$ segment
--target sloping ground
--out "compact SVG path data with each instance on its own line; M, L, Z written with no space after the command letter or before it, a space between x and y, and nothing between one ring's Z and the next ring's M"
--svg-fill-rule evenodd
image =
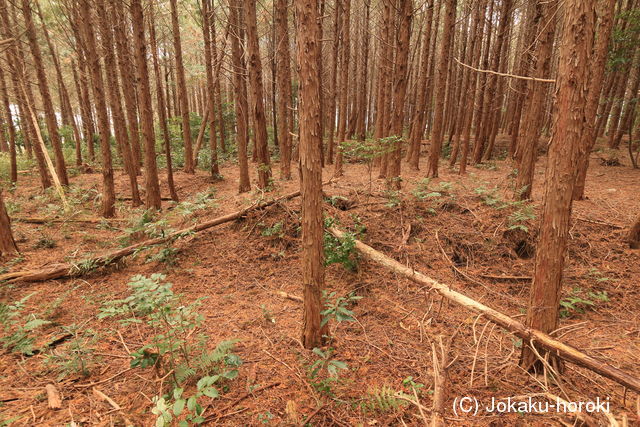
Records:
M434 379L432 346L455 335L448 353L451 363L445 417L450 425L539 425L573 423L575 416L554 413L497 415L483 411L474 416L453 411L454 399L469 395L490 406L492 399L549 393L570 401L611 400L611 412L620 420L623 413L636 420L636 395L587 371L569 365L559 382L532 377L517 366L521 342L493 325L368 262L360 262L354 273L335 263L326 269L327 289L343 297L352 292L363 297L349 306L355 315L356 322L330 322L332 359L346 364L337 381L327 381L325 372L314 378L309 371L319 356L302 348L299 341L302 313L300 302L278 295L277 291L300 297L299 201L295 200L250 215L245 219L178 240L164 261L144 260L163 248L154 248L112 268L80 278L2 287L2 302L11 303L33 292L23 311L54 322L33 331L39 344L65 335L62 326L77 325L96 332L95 343L80 340L84 348L96 348L86 359L90 373L87 378L74 371L61 373L52 353L63 357L76 340L68 337L53 348L30 357L6 351L0 358L0 394L2 419L18 417L17 425L60 425L72 422L88 425L122 425L125 418L138 425L154 425L152 397L167 391L167 372L130 367L130 353L148 343L151 332L145 325L124 326L111 318L100 320L96 317L105 302L130 295L127 284L133 275L162 272L186 302L207 297L199 309L210 349L222 340L239 339L234 351L244 360L237 378L226 383L225 391L205 409L208 422L222 425L299 424L312 414L312 425L420 425L424 420L416 405L394 396L400 391L413 400L411 380L416 386L425 417L430 420ZM327 196L343 196L347 201L332 198L326 212L341 228L361 231L360 239L384 253L496 309L521 319L527 302L537 224L544 162L539 163L533 207L512 204L508 162L497 162L481 169L472 167L465 178L443 169L440 178L424 184L419 173L404 169L403 193L386 193L382 182L374 180L369 196L369 175L364 164L348 164L345 177L325 188ZM565 341L610 364L640 377L640 289L640 252L625 248L622 235L640 208L637 191L640 173L625 167L605 167L593 162L587 185L588 200L576 202L564 287L565 317L557 334ZM29 224L14 222L14 230L25 259L10 268L28 268L70 257L80 262L90 253L100 253L117 246L129 223L96 224L74 223ZM195 220L204 220L248 206L257 194L236 195L234 165L222 168L226 179L211 184L201 171L196 177L176 173L180 195L193 203L170 211L163 227L178 228ZM52 212L32 181L16 190L13 217L43 216ZM44 386L53 382L63 397L62 410L48 409ZM99 188L99 174L77 176L71 180L77 189ZM140 218L141 212L120 207L119 218ZM116 410L95 393L93 387L106 394L123 409ZM277 184L279 194L295 189L298 181ZM126 194L126 178L118 174L119 195ZM197 194L209 192L215 187L214 204ZM92 200L85 200L76 208L91 208ZM604 416L595 414L596 424L605 422ZM128 238L142 238L140 229ZM92 192L77 190L78 197Z

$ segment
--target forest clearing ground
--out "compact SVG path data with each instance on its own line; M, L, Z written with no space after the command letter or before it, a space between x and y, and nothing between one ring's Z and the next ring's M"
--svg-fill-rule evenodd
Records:
M236 351L244 360L239 376L206 415L218 415L220 425L297 424L323 404L312 420L313 425L401 424L422 424L421 416L414 405L380 406L386 390L412 392L403 379L421 383L421 404L430 409L433 380L431 344L439 334L446 338L459 331L450 350L452 364L445 419L451 425L544 425L574 418L552 414L455 416L450 407L455 396L472 396L487 403L493 398L549 392L570 401L610 399L614 416L625 412L635 420L636 402L625 398L623 388L570 364L560 386L530 376L517 367L520 343L512 336L464 310L440 300L412 282L397 277L377 265L362 261L354 274L335 264L326 268L327 289L345 295L352 291L363 297L352 309L358 322L331 323L333 357L349 366L331 386L334 400L314 390L306 372L317 358L299 344L302 304L276 295L275 290L301 296L298 228L299 201L293 200L176 242L175 263L144 260L155 248L106 270L80 278L1 286L2 301L11 303L34 291L24 311L49 314L47 319L56 322L39 330L38 343L62 335L61 325L80 324L99 333L95 354L98 359L87 379L73 373L61 379L42 353L29 357L4 352L0 357L0 412L4 418L20 416L19 425L59 425L70 422L109 425L123 417L92 393L91 383L120 405L128 420L151 426L150 400L162 387L151 370L129 369L129 352L144 345L144 331L95 317L104 301L126 297L131 276L162 272L187 301L208 297L199 311L206 317L203 327L213 346L224 339L239 338ZM370 197L367 165L352 163L345 166L345 177L324 187L327 196L343 196L355 205L345 211L326 203L326 215L337 218L342 229L360 223L367 228L361 240L391 257L497 310L521 319L527 303L537 222L523 206L511 204L513 187L508 160L469 168L467 177L443 168L438 179L420 183L424 175L403 164L403 192L388 193L382 180L373 179ZM600 165L594 153L587 181L587 200L575 203L563 293L567 318L562 320L561 340L636 376L640 376L640 253L629 249L622 236L640 209L636 195L640 170ZM128 223L90 224L77 222L29 224L13 220L14 234L24 258L7 269L24 269L61 261L70 256L79 262L90 253L99 254L118 247ZM253 193L237 194L237 166L228 163L221 170L225 180L213 182L200 170L195 176L175 172L176 186L181 199L192 201L213 189L215 202L197 210L190 205L167 213L167 226L176 229L246 207L258 196ZM54 215L59 202L39 189L37 179L26 175L11 199L12 218ZM100 188L100 173L71 177L74 199L87 198L74 209L86 209L77 217L95 217L94 190ZM63 396L63 410L48 410L44 386L54 382ZM539 213L545 156L537 164L532 210ZM279 385L255 393L219 414L253 385L265 386L279 381ZM279 195L298 189L296 168L292 182L275 181ZM139 218L143 211L130 209L121 201L117 218ZM127 194L127 177L116 171L116 194ZM332 165L324 168L325 181L331 177Z

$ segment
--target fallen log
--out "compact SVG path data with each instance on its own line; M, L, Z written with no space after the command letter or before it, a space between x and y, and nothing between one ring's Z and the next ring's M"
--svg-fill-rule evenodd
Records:
M355 240L355 247L364 257L378 264L419 284L429 286L430 290L434 291L450 301L462 306L474 312L482 314L485 318L522 338L525 343L535 342L540 346L548 350L555 352L557 356L567 361L595 372L630 389L640 393L640 380L624 371L602 362L560 341L541 331L527 327L526 325L465 295L455 291L431 278L401 264L358 240ZM340 239L345 234L335 228L329 228L329 232Z
M84 223L99 224L103 222L121 222L125 223L130 221L126 219L112 218L57 218L35 217L14 217L13 221L24 223L34 224L61 223Z
M54 264L38 270L30 270L10 272L0 275L0 281L5 281L9 283L22 282L34 282L69 277L80 276L97 268L109 265L146 247L150 247L188 235L199 232L242 217L252 211L262 209L277 203L294 198L300 195L300 191L296 191L275 199L261 202L235 212L176 231L165 236L151 239L89 259L82 261L81 264L67 263Z

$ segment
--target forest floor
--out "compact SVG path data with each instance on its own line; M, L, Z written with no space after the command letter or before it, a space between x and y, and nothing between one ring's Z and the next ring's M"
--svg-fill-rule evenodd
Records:
M149 368L130 368L130 354L149 342L150 332L146 324L122 325L117 318L97 318L105 303L128 297L131 276L163 273L185 303L206 297L198 310L205 319L196 333L206 333L210 350L223 340L238 339L233 351L243 359L237 378L225 382L217 399L203 398L206 422L218 425L301 425L311 416L311 425L418 425L431 418L434 377L432 347L438 348L438 336L447 344L451 336L448 395L445 414L447 425L567 425L575 422L575 415L554 413L453 413L454 399L468 395L489 406L492 398L558 396L568 401L610 400L610 411L619 421L625 413L631 423L640 422L640 404L635 394L582 368L567 364L558 382L529 375L517 366L522 342L500 328L373 263L361 260L353 272L336 263L326 268L326 287L337 296L359 295L363 298L348 305L357 321L330 322L331 344L323 356L348 365L333 382L324 371L313 377L310 367L322 357L301 347L302 304L277 292L302 297L299 230L299 199L292 199L226 224L177 240L172 244L143 251L113 266L75 278L0 286L0 301L11 305L29 294L18 320L40 318L52 322L25 332L38 349L47 342L51 345L30 356L5 349L0 356L0 424L11 418L18 425L123 425L125 419L137 425L154 425L153 397L167 392L169 373ZM532 271L546 157L538 160L532 204L514 204L510 161L497 161L470 168L462 178L442 164L440 178L425 182L422 173L403 165L403 191L387 192L383 180L371 179L366 164L347 163L344 177L325 186L327 216L337 219L339 228L359 231L358 238L387 255L491 307L523 321ZM587 182L586 200L575 203L563 288L561 329L556 336L595 357L640 378L640 251L628 249L623 235L640 210L638 194L640 170L599 164L600 153L593 154ZM97 218L101 173L73 175L69 195L73 215L62 212L54 193L40 191L36 176L21 175L19 187L7 199L21 256L4 265L9 272L63 261L76 262L146 238L145 234L177 229L247 207L261 195L257 192L237 195L237 166L228 163L221 168L224 179L214 182L201 170L194 176L178 171L175 177L182 204L165 201L163 215L144 226L143 211L119 200L117 220L93 223L73 222L74 218ZM45 386L53 383L63 398L61 410L48 409ZM271 197L298 189L297 172L294 167L294 181L276 181ZM126 176L118 170L116 195L128 195ZM68 221L31 224L22 219L58 216ZM590 423L606 424L603 414L591 414ZM423 408L405 400L414 400L414 388ZM325 180L330 178L334 166L325 167ZM104 394L122 409L116 410Z

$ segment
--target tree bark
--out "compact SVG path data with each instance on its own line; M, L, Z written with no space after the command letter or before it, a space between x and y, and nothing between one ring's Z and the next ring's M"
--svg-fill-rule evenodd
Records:
M165 104L165 98L162 85L162 78L158 54L158 50L155 26L155 20L153 2L150 5L149 19L148 21L151 53L153 64L156 87L158 118L163 138L166 162L167 176L167 181L171 199L176 202L180 201L174 183L172 162L171 153L171 144L167 121L167 107Z
M394 76L392 113L390 134L398 138L394 143L393 149L390 153L387 177L389 187L398 190L402 187L400 178L401 168L403 132L405 105L408 80L408 66L410 42L412 18L413 18L413 0L400 0L398 7L399 20L399 27L396 42L396 52Z
M144 20L141 0L131 0L130 10L133 27L135 54L135 59L137 71L137 79L138 97L142 121L142 138L144 142L144 160L145 182L146 197L145 204L147 209L161 209L161 200L156 160L155 145L155 134L153 122L153 116L147 60L146 39L144 32Z
M350 57L350 14L351 0L340 0L342 20L341 31L341 36L342 44L340 66L340 90L338 114L338 125L337 138L339 142L336 148L334 176L339 178L343 173L343 155L340 143L344 142L347 138L347 122L348 100L349 67Z
M49 90L48 80L45 71L41 51L38 42L33 17L30 0L21 0L23 17L25 21L26 33L29 43L30 50L34 60L34 65L41 97L44 106L45 120L49 136L55 156L55 164L56 172L61 182L65 186L69 184L63 152L54 108Z
M29 107L30 99L33 98L30 85L24 85L25 90L23 91L21 86L27 79L19 51L15 43L11 43L5 51L5 53L11 76L14 98L17 102L19 116L23 139L27 149L28 156L31 157L32 149L35 154L40 178L43 189L51 187L51 180L48 173L44 155L39 144L34 147L31 146L30 140L35 138L35 130L32 122L29 116ZM6 0L0 0L0 18L2 22L2 36L6 39L13 39L13 26L9 16Z
M278 95L277 104L277 129L280 152L280 161L281 179L287 180L291 179L291 136L289 131L290 127L291 91L291 72L288 29L288 15L287 0L277 0L275 6L276 11L275 18L276 34L275 32L277 61L276 82Z
M4 72L0 68L0 95L2 98L2 102L4 117L8 131L9 137L10 172L10 179L13 184L17 183L17 175L16 142L16 131L11 110L11 105L9 99Z
M518 174L516 180L515 197L519 200L526 200L531 198L538 144L544 112L543 102L547 92L547 83L534 81L528 81L529 88L524 103L517 145L517 155ZM536 27L540 29L541 34L538 39L535 55L536 59L533 68L533 77L544 78L549 75L551 68L552 53L555 31L555 20L557 5L549 3L545 0L537 0Z
M113 20L110 16L106 8L106 1L100 0L95 4L98 16L101 41L101 51L104 62L106 79L108 92L108 96L116 142L119 147L123 160L125 170L128 175L131 189L132 199L132 206L138 206L142 204L139 192L136 174L136 167L127 131L121 100L113 42L113 36L111 24Z
M14 240L11 228L10 219L7 213L3 198L2 189L0 187L0 258L4 257L7 255L13 254L18 252L18 248Z
M193 163L193 157L192 138L190 126L190 118L188 101L188 97L182 53L180 29L178 19L177 0L170 0L172 29L175 60L175 69L177 78L178 100L180 104L180 112L182 119L182 128L184 147L184 161L185 159L184 170L185 173L194 174L195 170Z
M138 106L136 102L135 72L132 60L131 46L129 42L130 38L128 27L123 8L124 2L115 1L113 4L113 17L115 38L117 53L118 65L124 98L124 103L132 157L132 163L135 173L139 176L142 162L142 155L140 141L140 131L138 123Z
M429 158L429 163L427 173L429 177L438 177L438 164L444 136L444 106L446 94L446 82L448 71L450 52L454 37L454 33L456 9L457 0L446 0L445 5L446 11L443 26L443 34L440 54L436 68L437 76L435 83L435 106L433 128Z
M249 139L248 134L248 106L246 80L246 69L243 52L244 36L244 23L242 17L242 8L239 0L229 0L229 4L232 35L232 61L235 99L236 125L236 141L238 149L238 161L240 178L239 181L239 194L250 190L250 184L247 152Z
M595 13L593 3L578 0L566 0L564 7L564 17L562 39L559 52L559 62L556 83L556 107L545 180L546 185L535 264L526 325L548 334L557 329L563 270L566 252L572 206L572 197L578 158L578 149L583 131L586 109L586 100L590 66L589 56L592 48ZM543 372L542 365L533 349L525 341L522 352L521 365L525 369ZM550 352L550 365L562 369L556 353ZM539 354L544 356L548 351L535 345Z
M57 82L60 94L60 104L63 121L64 124L71 126L74 137L76 161L76 166L82 166L81 140L80 135L74 116L71 105L69 94L63 78L61 67L55 47L51 39L40 8L38 1L35 0L37 11L40 18L42 30L56 71Z
M217 147L215 125L216 120L215 103L216 94L213 73L213 63L211 43L211 28L209 20L212 12L209 8L209 0L202 0L202 26L204 46L205 69L206 81L206 90L208 102L206 102L206 107L209 111L204 115L209 117L209 122L210 128L209 135L211 154L211 177L215 178L220 175L217 157ZM199 134L194 155L194 163L197 164L197 158L200 145L200 136ZM204 128L206 119L203 118L203 130Z
M102 215L107 218L115 216L115 195L110 142L110 128L106 104L104 86L100 61L97 51L95 36L93 29L94 25L91 16L91 6L88 0L79 0L80 17L80 21L87 49L86 50L87 61L90 72L92 90L97 114L102 162L103 187L102 204Z
M323 337L328 331L328 325L321 326L321 293L324 286L323 245L322 172L320 142L320 87L318 79L317 57L320 53L317 26L317 0L294 0L296 9L298 58L300 82L301 87L299 108L300 134L299 154L300 158L300 185L302 200L302 266L304 298L302 341L305 348L312 349L323 345Z
M256 7L256 0L244 0L247 26L247 46L249 86L251 93L250 99L251 103L251 116L253 121L255 150L257 157L258 187L265 190L270 184L271 174L270 161L266 125L266 119L264 105L264 94L262 74L262 65L260 56L257 26Z
M423 136L426 123L426 117L429 110L429 99L427 99L427 87L429 71L429 64L431 53L430 49L431 45L431 39L433 16L435 6L433 0L427 7L425 22L424 38L422 48L422 56L418 74L416 107L414 110L409 133L409 147L407 155L407 159L414 170L418 170L422 136Z

